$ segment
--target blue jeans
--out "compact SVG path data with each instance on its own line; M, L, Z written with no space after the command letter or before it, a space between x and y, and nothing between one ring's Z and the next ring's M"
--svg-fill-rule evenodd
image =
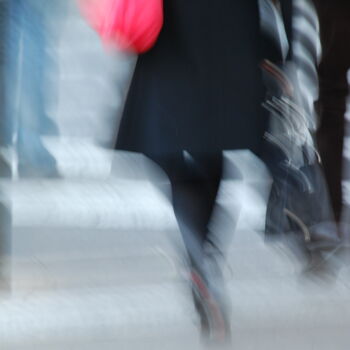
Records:
M54 159L45 148L39 135L46 133L57 133L57 128L54 123L46 114L46 102L48 95L52 90L46 80L46 72L52 69L52 60L47 52L47 48L50 38L48 25L49 17L57 15L57 7L63 2L60 0L9 0L8 5L6 51L5 64L6 68L7 96L6 131L8 142L12 143L17 137L17 149L19 161L39 166L43 165L47 166L55 165Z

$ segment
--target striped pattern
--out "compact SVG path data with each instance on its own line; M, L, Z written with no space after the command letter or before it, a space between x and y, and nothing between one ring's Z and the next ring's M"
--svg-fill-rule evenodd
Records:
M293 41L292 45L293 55L293 60L296 66L296 80L300 93L301 102L308 120L309 129L314 132L317 127L317 120L314 109L314 102L318 97L318 83L317 64L321 55L321 47L319 35L319 24L315 9L310 0L293 0L293 7L294 14L293 21Z
M286 63L282 69L291 81L294 87L293 106L296 107L292 118L296 120L300 126L296 129L297 133L293 130L287 133L282 133L282 137L286 138L286 135L293 133L295 139L291 142L307 146L305 149L309 150L308 158L310 162L315 162L314 141L311 135L317 128L317 120L314 107L314 102L318 97L318 81L317 64L321 54L321 47L319 33L319 24L315 8L311 2L307 0L292 0L292 7L293 12L292 23L292 41L288 44L284 43L287 37L285 29L282 22L282 17L277 8L273 5L271 0L259 0L261 23L261 27L266 36L275 43L275 47L280 49L282 58L286 59L288 54L285 50L291 49L291 57L286 60Z

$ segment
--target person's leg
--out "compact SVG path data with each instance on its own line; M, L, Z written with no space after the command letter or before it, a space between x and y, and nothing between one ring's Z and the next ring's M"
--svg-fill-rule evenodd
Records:
M222 152L210 155L193 155L185 152L174 157L159 159L154 159L164 170L170 179L172 190L172 201L174 210L185 245L187 251L191 273L192 291L196 308L200 316L203 335L212 340L227 340L230 332L228 319L227 300L224 290L225 288L220 265L217 260L218 256L218 247L213 247L209 239L209 230L208 226L213 212L222 175Z
M6 53L7 55L6 46L7 31L8 5L9 7L8 1L0 1L0 104L1 108L0 127L0 177L11 177L12 175L11 152L8 151L11 149L13 138L13 131L10 118L8 118L7 107L8 109L8 100L6 95L8 88L6 80L6 73L7 69L6 64Z
M45 71L43 71L43 86L42 91L46 98L46 104L47 110L53 110L57 109L59 81L60 75L58 58L59 60L59 42L65 22L64 19L67 13L70 0L53 0L49 1L45 0L31 0L40 10L42 18L42 22L45 32L45 55L42 59L43 66L45 67ZM56 120L48 113L45 110L40 121L40 129L39 131L42 135L59 136L59 129Z
M12 141L11 126L8 119L6 117L6 108L7 104L6 93L7 88L5 79L6 71L5 61L6 53L6 48L5 48L8 11L8 1L0 1L0 87L0 106L1 110L0 119L0 180L8 179L12 177L11 169L11 165L10 161L6 155L6 149L10 146ZM9 292L11 289L11 243L12 239L11 232L12 227L11 198L7 189L7 187L4 182L0 187L0 293Z
M195 256L191 256L193 251L192 246L197 241L200 251L202 252L207 241L209 231L208 227L214 207L222 173L222 155L216 155L204 156L198 155L194 156L187 153L184 156L181 165L181 172L170 178L172 187L174 211L178 220L185 244L189 251L190 257L195 265L199 265Z
M192 155L186 152L180 153L171 156L151 157L165 172L169 178L171 184L172 194L172 203L182 236L191 261L195 265L200 266L204 247L208 236L208 226L214 207L222 173L222 156L220 152L218 155Z
M9 118L6 117L6 109L7 103L6 92L8 88L6 81L6 74L7 68L6 64L7 46L6 44L8 27L8 10L9 6L8 1L0 1L0 104L1 108L0 129L0 147L9 147L12 143L12 130Z
M9 49L7 61L8 67L7 80L10 86L9 93L10 106L8 117L12 119L14 126L17 131L17 151L20 175L42 175L46 176L57 175L55 160L45 148L40 137L40 129L46 116L45 103L47 91L45 89L46 53L45 47L46 33L42 13L34 0L12 0L10 6L9 18L8 45Z
M346 101L348 93L348 88L347 73L350 67L350 46L347 39L350 39L350 29L349 25L350 15L350 3L345 1L334 1L314 0L319 14L321 34L321 39L323 50L322 59L319 68L319 74L320 94L317 104L320 120L319 128L317 136L319 148L334 210L336 219L339 222L341 216L342 206L342 165Z

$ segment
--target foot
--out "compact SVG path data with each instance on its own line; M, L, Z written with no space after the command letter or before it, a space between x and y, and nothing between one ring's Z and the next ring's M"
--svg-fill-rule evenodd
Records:
M215 297L213 293L209 290L208 285L198 271L192 268L191 275L192 291L196 309L200 318L202 340L207 344L225 344L230 342L231 336L231 330L230 323L225 311L222 301Z

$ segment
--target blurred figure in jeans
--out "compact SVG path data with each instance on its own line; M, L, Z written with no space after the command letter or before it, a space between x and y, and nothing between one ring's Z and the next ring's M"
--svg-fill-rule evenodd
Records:
M11 234L12 226L11 203L11 199L8 193L8 180L11 176L11 167L1 151L0 156L0 291L1 293L10 291L11 279L11 265L10 261L11 257L11 244L12 238ZM0 104L1 108L0 127L0 147L3 148L8 146L4 137L3 139L5 127L4 113L6 104L5 91L6 86L4 77L6 72L5 65L5 50L6 28L7 2L3 1L0 1L0 82Z
M8 148L10 144L10 140L9 131L7 127L7 118L5 118L6 104L6 63L5 65L6 57L6 50L5 46L7 31L7 21L6 21L8 13L8 1L0 1L0 68L0 104L1 108L0 129L0 175L1 178L5 177L6 178L11 177L11 167L8 161L7 156L7 152L3 151Z
M7 109L5 127L5 144L12 145L14 141L18 159L18 175L25 177L48 176L53 177L58 175L56 161L43 144L40 135L45 134L54 135L58 133L57 127L47 114L46 105L48 94L52 94L52 87L48 86L46 73L52 69L52 58L48 52L48 45L52 39L52 21L57 15L64 2L57 0L52 1L42 0L12 0L7 2L7 16L6 61Z

